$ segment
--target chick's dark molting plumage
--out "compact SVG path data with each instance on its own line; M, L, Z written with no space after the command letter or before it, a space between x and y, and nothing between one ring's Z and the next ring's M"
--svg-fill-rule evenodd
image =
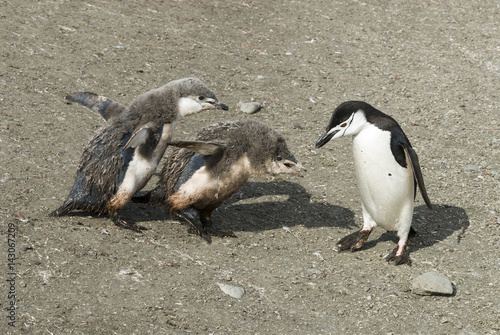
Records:
M298 175L303 168L288 149L284 138L278 133L264 124L252 121L239 121L235 122L220 122L202 129L198 133L192 141L171 142L171 144L181 148L174 151L169 157L163 169L157 186L150 195L150 200L164 205L173 213L196 228L201 235L235 236L232 231L218 229L212 225L211 214L222 202L233 194L243 186L250 176L258 176L266 174L276 175L284 173Z
M218 102L213 92L197 78L187 78L170 82L162 87L151 90L139 96L127 107L108 99L91 93L79 92L71 94L66 98L81 104L98 113L108 121L90 141L83 151L74 184L64 204L51 214L57 216L64 215L73 210L84 210L95 213L107 213L119 224L118 212L131 198L135 193L144 187L154 172L171 138L178 119L184 116L204 110L220 108L227 109L225 105Z

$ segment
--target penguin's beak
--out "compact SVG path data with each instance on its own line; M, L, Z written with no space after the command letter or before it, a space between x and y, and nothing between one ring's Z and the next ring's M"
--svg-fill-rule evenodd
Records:
M229 109L228 106L214 98L215 99L210 98L206 98L204 102L202 102L202 105L203 109L218 109L227 110Z
M300 177L304 177L303 176L301 173L301 171L307 172L305 171L307 171L300 163L289 160L286 160L282 163L289 169L289 173Z
M327 131L317 140L315 147L318 148L322 147L323 146L328 142L329 142L334 135L336 134L341 130L335 130L331 129Z
M229 109L227 105L224 104L219 102L218 105L219 108L223 110L227 110Z

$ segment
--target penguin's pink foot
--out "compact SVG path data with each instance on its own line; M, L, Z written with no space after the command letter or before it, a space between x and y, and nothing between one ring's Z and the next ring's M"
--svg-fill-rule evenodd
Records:
M371 232L371 229L362 229L358 231L350 234L344 237L337 242L337 246L339 251L346 251L344 250L356 251L361 249L367 241L369 236Z
M388 262L393 261L396 266L402 264L406 264L411 266L411 260L409 256L409 253L406 248L406 243L401 243L401 241L395 249L385 257Z

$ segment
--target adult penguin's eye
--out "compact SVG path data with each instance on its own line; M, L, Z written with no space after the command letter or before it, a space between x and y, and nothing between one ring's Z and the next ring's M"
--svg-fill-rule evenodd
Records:
M347 125L347 123L343 123L342 125L341 123L341 127L346 127Z

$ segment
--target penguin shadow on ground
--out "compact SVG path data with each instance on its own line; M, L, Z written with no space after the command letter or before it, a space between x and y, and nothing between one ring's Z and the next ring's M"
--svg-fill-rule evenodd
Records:
M433 204L433 209L429 209L426 205L415 207L413 217L412 226L417 234L408 238L408 245L411 252L432 246L446 239L457 232L457 244L459 244L470 224L466 211L462 208L444 204ZM396 232L387 232L380 235L379 239L369 240L362 249L368 249L375 246L378 242L389 241L393 241L396 245L399 239Z
M251 231L255 232L300 225L308 228L321 227L333 227L354 228L354 213L350 210L340 206L310 201L311 197L304 188L299 184L287 181L274 181L272 182L247 182L239 191L222 203L212 214L212 219L215 226L224 229L229 229L235 232ZM121 215L128 221L139 223L140 221L176 219L160 206L144 204L133 203L128 205L121 211Z
M354 227L354 213L349 209L339 206L326 203L311 202L311 197L307 192L304 187L297 183L285 181L277 182L249 182L242 187L240 191L221 205L213 217L217 224L226 226L235 231L261 231L300 225L308 228L321 227Z
M137 225L137 222L144 221L144 215L149 215L149 211L145 211L140 209L133 204L127 204L124 209L120 211L120 217L124 220L126 224L120 225L116 225L121 228L128 229L139 232L148 230L148 228L141 226ZM86 218L105 219L109 220L109 224L113 224L113 222L109 215L104 213L102 214L98 214L83 210L81 211L76 211L66 214L67 217L80 218ZM157 213L154 217L160 217L161 213ZM79 220L76 224L83 225ZM165 216L164 212L162 218L164 219ZM141 212L137 213L138 208Z

